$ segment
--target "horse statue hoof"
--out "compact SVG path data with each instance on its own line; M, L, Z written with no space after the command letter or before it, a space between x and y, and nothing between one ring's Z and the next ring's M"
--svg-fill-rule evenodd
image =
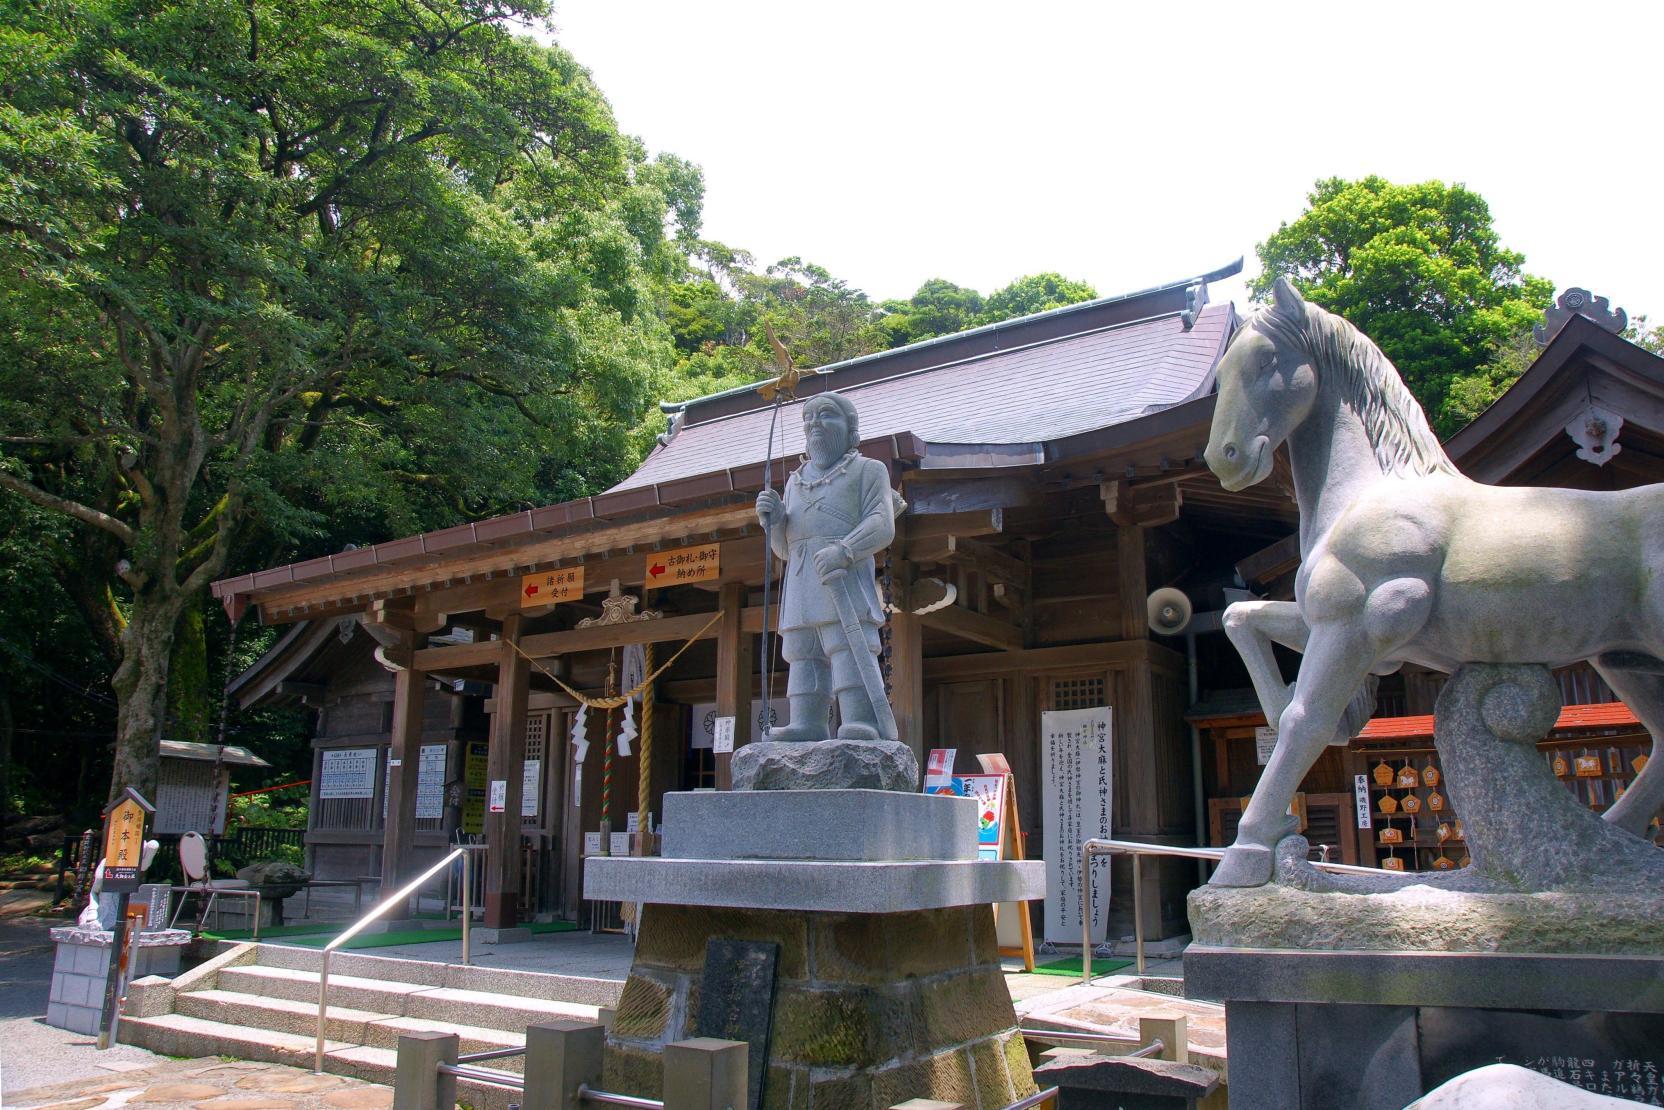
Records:
M1238 843L1229 848L1209 881L1209 885L1228 887L1254 887L1268 884L1273 877L1274 857L1271 848L1259 845Z

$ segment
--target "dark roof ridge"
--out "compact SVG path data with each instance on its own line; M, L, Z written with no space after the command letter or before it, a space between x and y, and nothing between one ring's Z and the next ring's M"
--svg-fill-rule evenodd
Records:
M1207 272L1125 293L1107 296L979 326L971 329L933 337L900 347L869 353L806 371L806 375L823 376L938 347L958 345L1001 332L1021 328L1151 296L1185 289L1198 282L1206 283L1234 276L1242 271L1244 259L1240 256L1231 262ZM755 390L755 382L680 402L660 402L660 410L668 414L685 413L693 407L742 396Z

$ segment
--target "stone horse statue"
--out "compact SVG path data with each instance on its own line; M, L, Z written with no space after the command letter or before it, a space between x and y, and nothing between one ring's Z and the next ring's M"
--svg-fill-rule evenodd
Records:
M1393 365L1369 339L1343 319L1305 301L1286 279L1276 281L1272 305L1254 314L1234 337L1218 367L1218 398L1205 459L1226 490L1244 489L1271 474L1274 450L1287 441L1300 517L1301 562L1293 602L1255 601L1230 605L1224 627L1246 662L1268 721L1278 724L1278 741L1213 884L1253 887L1271 881L1276 843L1296 830L1289 808L1298 785L1326 744L1345 744L1372 712L1374 675L1390 674L1406 661L1449 673L1465 663L1520 663L1559 667L1587 660L1656 738L1664 735L1664 484L1617 492L1485 486L1458 474ZM1664 760L1654 757L1605 818L1619 828L1641 835L1664 800ZM1272 654L1274 642L1304 653L1297 680L1286 688Z

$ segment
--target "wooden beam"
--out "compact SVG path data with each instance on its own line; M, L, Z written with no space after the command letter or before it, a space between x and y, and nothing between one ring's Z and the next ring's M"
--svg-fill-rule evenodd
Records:
M752 635L743 630L742 618L746 595L744 583L724 583L720 594L722 618L718 627L716 681L717 715L735 717L734 744L736 750L751 740L752 717L750 697L755 666ZM715 754L717 790L727 790L732 788L731 754Z
M1005 651L1021 650L1025 646L1021 628L1016 625L960 607L956 604L927 614L919 618L925 626Z
M1000 534L1004 529L1005 517L1004 509L996 509L936 514L906 514L910 523L907 533L910 540L930 539L950 534L975 537Z
M1246 557L1236 564L1235 570L1246 583L1264 582L1274 580L1297 568L1301 560L1299 537L1297 532Z
M427 565L409 567L390 565L350 578L322 577L312 583L285 584L267 591L252 591L251 598L270 619L281 619L285 610L305 605L317 606L404 589L414 590L473 575L502 574L510 577L561 561L615 552L630 546L676 541L703 542L711 533L757 525L754 504L744 502L593 529L573 535L557 535L513 547L466 551L453 556L433 556Z
M487 764L488 804L493 783L505 783L504 812L486 812L484 824L487 846L485 860L484 924L491 928L513 928L517 923L521 860L521 804L525 755L529 665L525 657L510 646L520 641L522 620L516 613L503 618L502 640L492 644L499 661L495 694L496 710L491 719Z
M896 560L892 572L894 596L902 600L901 611L890 615L890 655L891 701L900 740L911 748L921 768L925 762L923 656L923 622L910 611L911 600L916 591L914 566L904 560Z
M1120 668L1143 662L1175 675L1182 675L1185 661L1182 655L1147 641L1112 641L1053 647L1033 648L1020 651L976 653L928 658L924 660L925 681L932 683L992 677L1004 677L1015 673L1097 665L1112 668Z
M383 899L391 895L415 874L413 854L415 834L414 826L419 756L428 675L418 669L406 667L395 673L393 716L386 777L386 813L381 874Z
M1120 481L1105 481L1100 484L1100 496L1104 504L1106 513L1119 525L1153 527L1173 522L1178 519L1183 499L1182 491L1176 476L1172 478L1140 483Z
M983 574L992 581L1004 583L1025 591L1029 588L1031 577L1030 566L1021 560L984 542L961 536L951 535L946 538L945 562L965 565Z
M1147 588L1144 529L1136 525L1119 527L1116 534L1117 554L1117 574L1120 638L1124 640L1144 639L1148 636Z

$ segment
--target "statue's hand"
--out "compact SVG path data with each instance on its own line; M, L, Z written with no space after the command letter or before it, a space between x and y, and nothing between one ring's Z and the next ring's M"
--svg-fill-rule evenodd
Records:
M756 502L756 510L760 522L764 527L773 528L779 524L784 515L784 507L780 494L771 489L765 489L759 493Z
M817 574L823 583L827 581L835 574L848 568L853 562L847 550L840 544L831 544L816 552L814 558Z

